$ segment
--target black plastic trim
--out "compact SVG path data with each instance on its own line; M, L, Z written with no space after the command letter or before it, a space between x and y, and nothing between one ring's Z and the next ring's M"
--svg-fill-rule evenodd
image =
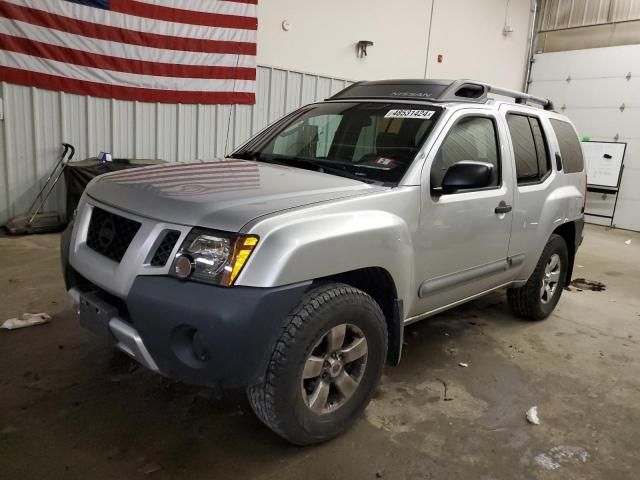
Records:
M557 171L559 171L559 172L563 170L562 158L560 153L559 152L555 152L555 158Z
M161 267L166 265L176 244L180 237L180 231L169 229L163 232L164 234L161 241L157 247L153 256L150 262L150 266Z
M240 287L226 288L192 282L184 282L167 276L137 276L126 300L129 316L134 327L138 332L162 374L185 383L207 386L242 387L254 384L262 380L275 343L282 332L288 313L296 306L311 282L272 288Z
M387 364L391 366L397 366L401 359L404 337L404 316L403 299L395 299L393 303L393 316L390 320L388 328L389 334L389 338L387 360Z
M583 230L584 232L584 226L585 222L583 217L574 221L575 227L575 248L577 252L578 247L582 244L584 237Z

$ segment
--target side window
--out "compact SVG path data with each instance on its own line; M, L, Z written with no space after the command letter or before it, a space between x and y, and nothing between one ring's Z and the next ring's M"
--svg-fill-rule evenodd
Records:
M555 119L549 119L557 138L562 158L563 170L567 173L574 173L584 171L584 165L581 147L575 131L571 125L567 122Z
M455 163L465 160L479 161L489 163L494 166L491 187L499 186L500 176L500 169L498 152L496 128L493 120L486 117L469 117L461 118L450 130L435 157L432 165L430 174L431 188L440 187L445 174L448 168Z
M550 164L544 137L540 122L537 118L516 114L510 114L506 116L514 151L517 180L519 184L535 183L543 179L550 169Z
M378 117L370 117L370 124L365 126L360 130L354 150L352 160L358 162L362 160L366 155L375 155L375 147L378 125Z
M303 131L307 125L305 125L301 122L296 122L283 131L277 138L273 144L272 153L276 155L294 156L298 156L302 154L301 151L305 146L304 135Z
M538 160L538 166L540 179L544 178L551 169L551 166L546 139L539 119L530 116L529 120L534 138Z
M318 138L317 151L314 156L318 158L326 158L334 139L335 134L342 119L342 115L324 115L309 119L309 125L318 125Z
M276 139L273 145L272 153L276 155L314 157L326 157L338 127L342 119L342 115L322 115L306 121L295 122L280 134Z

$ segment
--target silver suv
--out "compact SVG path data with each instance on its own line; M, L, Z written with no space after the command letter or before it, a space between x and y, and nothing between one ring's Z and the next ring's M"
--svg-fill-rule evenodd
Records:
M113 340L114 345L153 371L191 384L246 388L253 410L268 427L294 444L312 444L337 436L364 410L377 386L385 363L395 365L400 361L404 326L505 286L514 314L529 320L542 320L552 312L571 276L576 251L582 239L586 178L580 144L573 125L544 99L472 81L395 80L356 83L326 101L302 107L262 131L224 160L137 169L104 175L91 182L62 241L65 283L77 306L82 325ZM514 104L488 98L489 93L514 98Z

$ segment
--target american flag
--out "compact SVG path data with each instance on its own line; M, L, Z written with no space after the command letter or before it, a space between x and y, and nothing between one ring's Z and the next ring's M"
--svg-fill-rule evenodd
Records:
M255 104L257 0L0 0L0 81L93 96L150 102L216 104L224 103Z

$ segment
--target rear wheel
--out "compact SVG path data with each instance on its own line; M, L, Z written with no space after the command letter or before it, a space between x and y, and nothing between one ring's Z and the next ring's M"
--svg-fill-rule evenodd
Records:
M565 241L561 236L553 234L548 241L532 274L525 285L519 288L509 289L507 295L510 306L514 313L523 318L531 320L542 320L549 316L555 308L559 300L566 282L566 277L568 269L568 249Z
M368 294L347 285L334 283L319 287L307 293L297 308L289 315L287 324L274 349L264 381L247 389L249 401L258 417L271 429L292 443L304 445L322 442L339 435L366 407L379 381L385 361L387 348L387 335L385 319L377 303Z

